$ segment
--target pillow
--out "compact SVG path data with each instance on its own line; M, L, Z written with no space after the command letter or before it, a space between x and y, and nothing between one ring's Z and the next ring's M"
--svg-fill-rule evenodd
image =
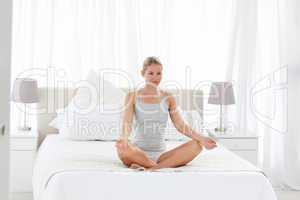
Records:
M72 99L71 104L72 102L77 108L83 112L87 112L92 110L95 107L101 103L108 104L113 104L118 105L117 108L121 108L124 103L125 98L126 94L122 89L116 87L110 82L104 79L97 75L97 74L94 70L90 70L86 79L78 83L77 84L77 90L75 95Z
M110 131L119 129L124 101L126 94L119 88L117 88L110 82L100 78L94 70L90 70L86 79L77 84L78 87L75 95L70 102L65 108L56 110L57 116L48 125L60 130L58 131L63 134L63 137L74 139L85 140L99 140L97 139L105 140L105 139L109 140L117 138L119 134L115 131L112 137L112 133L107 134L103 131L109 130ZM100 112L102 110L113 110L118 112L117 116L110 113L104 114ZM90 127L82 127L84 122ZM98 134L96 134L96 129L100 129ZM88 133L82 133L85 129ZM76 130L78 129L86 128L82 130ZM69 137L65 134L70 134Z
M56 112L56 116L48 125L57 129L60 129L61 128L64 117L64 113L62 113L66 110L64 109L57 109Z
M105 104L112 104L119 105L123 106L125 100L126 94L122 89L116 87L110 82L103 79L101 79L102 83L100 83L100 102L104 103Z
M97 74L94 70L90 70L85 80L82 80L76 83L75 88L76 88L76 92L68 105L73 104L81 110L85 110L92 109L91 107L94 107L100 103L99 98L99 94L98 94L100 90L98 78Z
M202 119L198 111L192 110L186 111L182 111L182 109L179 109L179 114L180 112L181 116L187 125L188 125L195 131L199 133L202 133L203 131L202 123ZM190 139L190 138L179 132L175 127L170 117L169 116L166 128L165 139L168 140L173 141L171 140L177 141L186 140Z
M85 114L78 113L76 110L71 107L68 108L68 112L65 113L62 118L64 122L60 124L59 131L61 137L73 140L116 140L119 136L121 132L121 126L122 114L120 110L115 110L116 104L104 104L101 106L97 106L97 108L90 112Z

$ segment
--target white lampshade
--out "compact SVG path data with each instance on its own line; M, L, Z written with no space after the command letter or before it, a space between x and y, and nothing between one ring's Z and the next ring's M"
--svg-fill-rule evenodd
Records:
M208 104L224 105L228 105L235 104L235 99L234 94L233 87L231 82L213 82L211 86L210 91L208 102Z
M12 94L12 101L24 103L35 103L39 101L38 92L37 82L35 79L27 78L16 78L14 82Z

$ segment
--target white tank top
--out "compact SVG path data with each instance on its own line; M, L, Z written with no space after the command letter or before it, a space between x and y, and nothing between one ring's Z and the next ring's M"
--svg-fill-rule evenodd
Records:
M167 123L169 114L168 109L167 96L162 98L162 100L158 103L143 103L137 95L135 106L135 110L136 124L135 128L133 132L133 138L132 143L138 147L145 151L166 151L165 137L164 132L165 134L165 130Z

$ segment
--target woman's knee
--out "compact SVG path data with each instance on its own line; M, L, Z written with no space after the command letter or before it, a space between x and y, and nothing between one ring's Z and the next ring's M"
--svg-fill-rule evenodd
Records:
M121 156L120 157L119 155L120 159L124 165L128 167L132 164L132 160L129 158Z
M129 150L127 149L118 149L118 155L123 164L127 166L130 166L132 162L131 156L132 158L132 156Z
M135 151L132 147L128 146L127 148L118 148L117 146L117 149L119 156L125 159L127 159L133 156L134 156L135 152Z

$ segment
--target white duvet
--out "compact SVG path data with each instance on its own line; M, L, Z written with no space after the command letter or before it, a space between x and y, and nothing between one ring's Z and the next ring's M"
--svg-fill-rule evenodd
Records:
M103 200L114 199L164 199L182 199L235 200L277 200L274 192L267 178L260 169L256 167L247 161L239 157L219 144L217 148L208 151L204 150L191 162L186 166L175 168L170 168L162 169L156 172L142 172L126 168L119 160L115 151L114 142L94 141L72 141L63 139L56 135L51 135L45 139L38 153L34 169L33 181L34 197L35 200L75 200L79 199L90 200L99 199ZM183 142L167 142L168 149L181 144Z

